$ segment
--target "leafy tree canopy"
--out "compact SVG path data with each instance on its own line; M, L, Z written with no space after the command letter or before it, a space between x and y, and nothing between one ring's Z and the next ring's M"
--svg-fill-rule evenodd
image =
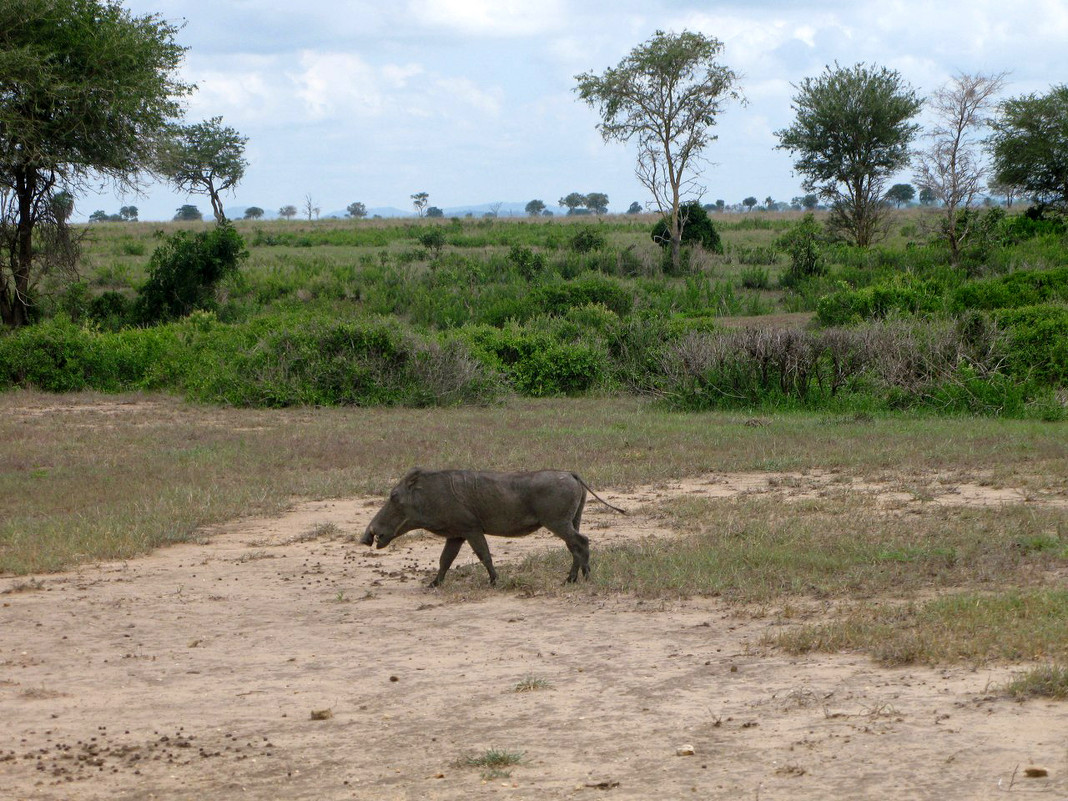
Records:
M155 15L134 16L115 0L4 0L0 5L0 190L12 192L16 199L0 221L4 231L4 252L0 267L0 316L9 326L27 323L34 284L44 266L36 263L33 241L35 225L50 222L50 200L61 189L76 190L100 177L126 188L134 186L140 174L153 165L161 136L169 122L181 116L180 98L193 89L177 77L185 49L174 41L178 29Z
M248 163L244 157L244 148L248 140L231 127L222 125L222 117L216 116L207 121L186 126L174 125L169 128L169 136L161 148L158 170L183 192L208 195L216 221L223 222L225 218L220 195L227 190L232 190L242 179Z
M1001 104L998 115L993 124L992 148L996 181L1001 185L1017 187L1040 203L1048 203L1068 208L1068 85L1053 86L1045 95L1033 94L1010 99Z
M742 97L736 88L739 76L717 61L724 47L718 39L688 30L676 35L657 30L651 39L636 47L619 64L601 74L587 73L576 75L578 97L597 110L602 120L598 127L605 141L638 141L637 177L650 191L660 211L671 218L672 263L679 267L682 227L678 216L684 194L701 194L695 183L697 165L709 143L717 138L710 132L728 100Z
M908 163L909 145L919 127L910 121L919 111L923 102L895 71L858 64L850 68L829 67L818 78L804 78L794 98L795 121L790 127L776 132L782 148L794 153L796 170L804 176L803 188L815 192L832 201L831 227L861 246L868 246L883 235L882 223L885 219L884 188L887 179Z
M916 195L916 190L911 184L905 183L898 183L890 187L885 196L888 201L893 203L899 207L904 204L910 203Z

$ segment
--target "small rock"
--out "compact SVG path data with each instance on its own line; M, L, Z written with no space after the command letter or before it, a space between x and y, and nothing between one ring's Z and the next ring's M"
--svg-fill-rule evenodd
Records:
M695 748L691 745L687 744L681 746L676 749L676 756L691 756L695 755Z
M1024 769L1024 775L1029 778L1035 778L1046 777L1049 775L1047 769L1039 767L1029 767Z
M320 710L311 710L311 720L327 720L332 718L333 714L331 709L324 709Z

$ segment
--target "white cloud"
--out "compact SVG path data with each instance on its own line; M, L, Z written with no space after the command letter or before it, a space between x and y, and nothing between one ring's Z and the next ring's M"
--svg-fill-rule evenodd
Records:
M409 17L423 25L450 30L465 35L500 37L531 37L559 28L566 15L564 0L543 0L533 3L528 0L412 0L409 5Z

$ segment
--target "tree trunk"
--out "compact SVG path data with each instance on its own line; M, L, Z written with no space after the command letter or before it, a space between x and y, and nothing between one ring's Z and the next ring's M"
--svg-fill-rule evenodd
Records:
M15 254L11 262L11 284L0 297L0 316L5 324L12 327L22 326L29 322L29 289L33 258L33 246L32 239L34 220L34 206L38 177L35 169L20 167L15 170L15 185L17 209Z

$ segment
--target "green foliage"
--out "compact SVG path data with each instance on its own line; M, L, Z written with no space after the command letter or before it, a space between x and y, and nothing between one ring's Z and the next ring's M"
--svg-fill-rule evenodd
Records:
M446 235L442 227L435 225L420 233L418 240L423 247L432 253L436 258L440 255L446 243Z
M817 318L823 326L848 325L894 315L930 314L943 311L945 307L944 288L940 283L932 281L919 281L902 278L890 282L853 290L843 290L823 296L817 303Z
M589 253L595 251L602 250L607 247L607 240L604 234L600 231L589 226L582 226L569 238L568 245L573 252L580 253Z
M971 309L984 310L1006 309L1060 301L1068 302L1068 266L1051 270L1019 270L1008 275L968 282L954 289L950 294L949 309L956 314Z
M1055 86L1045 95L1033 94L1007 100L999 107L999 113L993 123L992 148L996 181L1002 185L1018 187L1037 200L1062 206L1068 206L1068 85Z
M857 64L853 68L828 67L822 76L802 80L794 100L796 119L790 127L776 132L782 148L794 153L796 170L806 177L802 186L832 200L831 228L859 246L868 247L883 236L882 220L886 212L883 187L889 178L908 163L909 144L919 127L911 121L922 106L922 101L896 71Z
M501 329L483 326L465 330L463 334L476 354L504 373L517 391L525 395L536 397L581 393L594 387L604 379L605 358L603 353L584 343L561 343L542 328L521 326L513 324Z
M572 308L592 304L600 304L619 315L625 315L633 308L633 297L618 280L602 276L591 275L577 280L546 283L535 287L531 293L534 306L547 314L562 315Z
M152 389L169 383L161 379L174 344L173 333L159 329L130 329L114 333L100 333L75 325L64 315L0 338L0 387L31 386L50 392L69 392L90 389L112 392L134 389Z
M680 206L679 213L683 224L681 242L685 246L699 245L707 251L715 253L723 253L723 247L720 236L706 211L696 199ZM651 234L652 240L663 248L669 248L671 244L671 228L670 219L664 216L654 226Z
M546 260L544 254L534 251L530 248L520 245L513 245L509 251L508 260L517 273L528 282L533 280L546 270Z
M1023 377L1061 387L1068 387L1068 305L1037 305L997 311L993 316L998 325L1006 329L1010 343L1007 368L1015 376Z
M243 239L230 224L222 224L208 231L194 233L179 231L167 238L154 252L150 263L148 280L141 289L135 312L137 319L144 323L162 322L187 315L194 310L215 308L215 290L222 280L237 273L241 260L247 257Z
M789 287L796 286L804 280L825 274L827 270L823 260L823 251L825 243L822 227L816 222L813 213L807 213L795 226L776 239L776 246L787 252L790 258L790 266L781 279L782 285Z
M168 121L181 115L178 99L192 88L176 79L184 49L173 41L178 29L157 15L134 16L119 3L96 0L9 0L0 5L0 185L12 191L13 202L5 202L0 224L12 258L0 262L0 320L11 326L29 322L33 285L55 265L40 242L34 244L35 230L56 223L64 230L68 213L64 201L53 207L52 187L80 188L102 176L123 185L153 164L158 136Z

